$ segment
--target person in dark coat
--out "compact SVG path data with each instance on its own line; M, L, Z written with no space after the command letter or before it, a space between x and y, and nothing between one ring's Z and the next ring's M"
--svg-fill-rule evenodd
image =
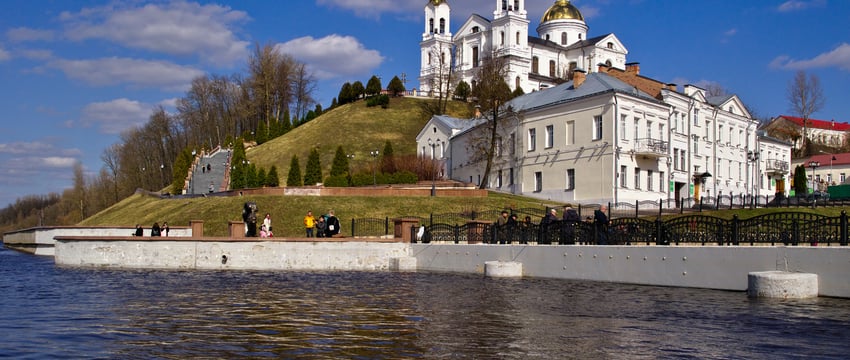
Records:
M138 236L139 237L143 236L143 229L140 224L137 224L136 227L135 231L134 236Z
M608 225L609 221L606 214L607 210L607 206L603 205L599 209L594 211L594 222L597 238L597 245L607 245L608 241Z
M325 221L325 215L320 215L316 220L315 227L316 233L316 237L317 237L321 238L326 237L327 228L327 224Z
M562 230L562 242L568 244L575 244L575 228L577 224L581 221L581 219L577 212L570 206L565 206L564 208Z
M152 227L151 232L151 236L153 237L157 237L161 236L161 229L158 223L155 222Z
M333 210L329 210L328 215L327 221L326 237L332 237L335 235L339 234L340 230L340 224L338 219L335 215Z

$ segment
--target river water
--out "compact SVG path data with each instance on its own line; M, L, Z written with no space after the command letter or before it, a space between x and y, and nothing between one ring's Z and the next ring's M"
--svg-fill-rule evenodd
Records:
M285 272L110 270L55 267L51 258L38 257L0 248L0 358L207 359L257 358L308 359L649 359L661 358L706 359L793 359L797 358L846 359L850 354L850 300L823 298L787 301L747 299L746 293L543 279L491 279L475 275L373 272Z

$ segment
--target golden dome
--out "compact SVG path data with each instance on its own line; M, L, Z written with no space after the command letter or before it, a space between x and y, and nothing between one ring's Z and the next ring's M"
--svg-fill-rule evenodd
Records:
M568 20L570 19L584 21L583 16L577 8L571 4L569 0L556 0L554 5L550 7L541 19L541 23L553 20Z
M444 3L448 4L449 3L445 0L430 0L429 2L435 6L438 6Z

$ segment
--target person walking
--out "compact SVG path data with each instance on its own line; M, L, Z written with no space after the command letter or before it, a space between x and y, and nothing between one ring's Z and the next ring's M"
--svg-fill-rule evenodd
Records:
M335 215L334 210L329 210L328 213L327 224L326 237L333 237L338 234L339 234L340 230L340 224L338 219Z
M609 221L606 213L608 209L606 205L601 205L599 209L594 211L594 222L597 241L597 245L607 245L608 241L608 227Z
M316 226L316 220L313 215L312 213L313 212L308 210L306 215L303 220L303 223L305 227L306 233L306 237L310 238L314 237L313 231Z
M316 237L322 238L326 237L327 228L327 224L325 221L325 217L323 216L319 216L315 224L316 233Z
M263 226L265 226L267 231L270 232L272 231L272 221L269 213L268 212L265 216L265 217L263 220Z
M562 230L562 244L575 244L575 226L582 220L578 214L571 206L568 205L564 207Z
M150 236L154 237L158 237L161 236L161 229L158 223L156 222L155 222L152 227Z

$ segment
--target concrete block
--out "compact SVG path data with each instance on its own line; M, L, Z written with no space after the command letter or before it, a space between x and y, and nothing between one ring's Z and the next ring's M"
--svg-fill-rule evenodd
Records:
M407 272L415 272L417 269L417 259L414 257L394 257L390 259L390 271Z
M522 277L523 271L522 263L518 262L490 261L486 261L485 264L485 276L492 277Z
M755 297L793 299L810 298L818 296L818 278L817 274L803 273L797 273L778 271L765 271L763 272L750 272L748 275L748 297Z

